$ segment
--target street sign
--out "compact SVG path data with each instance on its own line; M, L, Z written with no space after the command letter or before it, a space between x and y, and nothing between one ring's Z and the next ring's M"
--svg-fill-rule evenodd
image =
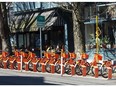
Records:
M41 28L45 27L45 16L37 16L37 23L39 28Z

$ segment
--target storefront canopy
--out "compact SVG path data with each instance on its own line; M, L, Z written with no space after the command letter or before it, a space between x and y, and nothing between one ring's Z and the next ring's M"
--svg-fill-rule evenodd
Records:
M55 10L51 9L53 10L49 10L44 12L40 12L32 13L34 12L24 14L16 15L11 22L11 27L10 25L11 31L11 32L15 33L16 32L34 31L38 31L39 27L38 29L39 26L37 26L37 20L36 20L38 15L39 16L42 15L40 16L45 16L45 26L44 30L50 30L52 26L64 26L65 22L61 14L60 16L58 12L56 11L58 10L53 9Z

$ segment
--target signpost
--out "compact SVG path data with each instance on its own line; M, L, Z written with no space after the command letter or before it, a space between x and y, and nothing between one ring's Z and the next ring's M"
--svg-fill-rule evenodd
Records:
M42 58L42 32L41 31L43 30L41 29L45 27L45 16L37 16L37 24L40 29L40 58Z

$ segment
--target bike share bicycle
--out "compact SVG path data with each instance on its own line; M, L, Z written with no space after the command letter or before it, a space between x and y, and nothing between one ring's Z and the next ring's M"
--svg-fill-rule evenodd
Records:
M101 69L102 77L107 78L108 78L108 68L109 66L112 70L112 73L116 73L116 61L111 61L113 60L109 59L105 61L103 61L103 64Z
M89 55L85 53L81 54L81 58L80 56L81 59L77 60L75 69L75 73L78 75L82 75L82 67L83 65L86 66L86 75L89 73L90 69L91 65L90 67L89 61L88 63L87 60L89 57Z
M102 61L102 56L99 54L95 53L94 56L94 60L90 63L91 67L91 73L94 77L95 73L95 67L98 67L98 75L101 76L101 72L102 64L100 61Z

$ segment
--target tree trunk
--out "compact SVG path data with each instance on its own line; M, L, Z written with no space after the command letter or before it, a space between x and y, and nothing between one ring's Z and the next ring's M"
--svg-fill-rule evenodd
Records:
M6 4L7 3L3 2L1 3L0 4L0 35L2 43L2 51L8 51L10 54L12 52L10 40L10 35L9 37L10 31L8 26L7 17L7 13Z
M2 49L2 41L0 37L0 52Z
M74 39L74 43L75 53L79 52L82 53L86 50L83 49L85 49L84 44L84 38L83 40L84 36L82 34L81 28L80 15L78 10L77 9L73 11L73 27Z

